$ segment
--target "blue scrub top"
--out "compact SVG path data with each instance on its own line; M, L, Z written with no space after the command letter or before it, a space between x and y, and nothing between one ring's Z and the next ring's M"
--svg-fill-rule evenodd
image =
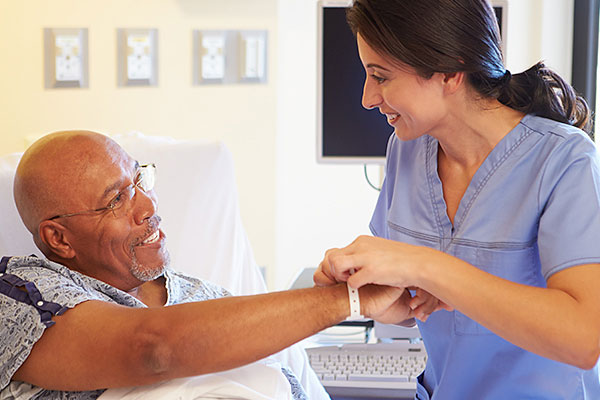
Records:
M387 151L386 176L370 226L375 236L438 249L463 260L487 272L512 281L532 286L545 287L547 279L556 272L577 265L600 262L600 163L596 147L586 134L579 129L544 118L528 115L499 142L476 172L461 201L452 225L447 215L441 182L437 172L438 141L427 135L404 143L392 134ZM493 399L600 399L600 386L597 369L586 371L536 355L511 344L460 312L437 311L419 326L428 354L427 366L419 380L417 398L442 400Z

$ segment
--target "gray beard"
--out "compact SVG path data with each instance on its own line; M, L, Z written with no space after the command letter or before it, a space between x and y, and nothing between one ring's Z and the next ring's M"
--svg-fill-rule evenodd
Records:
M170 266L170 255L167 249L164 250L165 254L165 263L157 268L151 269L146 267L138 262L136 257L135 250L132 249L132 263L130 267L130 271L133 276L137 279L143 282L148 282L153 280L157 278L163 274L166 267Z

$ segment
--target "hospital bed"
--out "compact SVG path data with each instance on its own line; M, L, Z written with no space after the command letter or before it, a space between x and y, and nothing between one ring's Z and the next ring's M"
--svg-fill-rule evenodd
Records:
M157 167L157 177L155 189L158 197L158 208L171 256L171 266L175 269L220 285L237 295L255 294L267 291L264 281L253 255L252 250L241 221L232 157L228 149L220 142L186 141L165 137L146 136L138 132L112 136L133 157L141 163L155 163ZM305 352L299 347L293 346L255 366L250 365L241 369L137 389L133 391L114 390L105 392L106 398L115 399L153 398L151 393L162 399L169 399L163 395L170 392L175 396L181 395L182 386L189 388L207 383L216 384L223 391L230 385L233 394L223 395L255 399L270 398L275 387L269 387L270 392L260 393L260 388L245 385L248 390L244 392L240 387L249 382L277 382L269 377L272 371L267 368L279 363L289 366L302 383L310 399L328 398L309 364ZM0 255L14 255L41 254L20 220L12 197L13 177L20 154L0 156ZM193 398L185 395L173 398Z

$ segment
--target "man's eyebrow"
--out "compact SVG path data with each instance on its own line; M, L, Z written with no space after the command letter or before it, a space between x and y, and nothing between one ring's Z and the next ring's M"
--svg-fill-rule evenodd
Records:
M105 189L103 195L102 194L102 199L104 199L110 194L115 191L116 191L121 188L123 184L123 180L122 179L114 183ZM137 171L139 169L140 165L138 161L136 160L134 165L134 169Z
M111 185L105 189L103 195L102 194L102 199L108 198L107 197L108 195L116 191L122 187L123 181L124 180L119 180Z
M367 63L367 68L375 68L383 70L388 72L392 72L390 70L378 64L373 63L369 63L368 65Z

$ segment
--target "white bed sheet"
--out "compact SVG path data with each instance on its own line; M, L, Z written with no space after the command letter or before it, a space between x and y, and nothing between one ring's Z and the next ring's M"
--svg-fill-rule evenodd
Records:
M222 372L187 378L177 379L152 385L130 388L110 389L100 396L98 400L185 400L218 399L269 400L293 400L290 384L281 371L281 364L271 361L267 362L263 361L251 364L238 368Z

